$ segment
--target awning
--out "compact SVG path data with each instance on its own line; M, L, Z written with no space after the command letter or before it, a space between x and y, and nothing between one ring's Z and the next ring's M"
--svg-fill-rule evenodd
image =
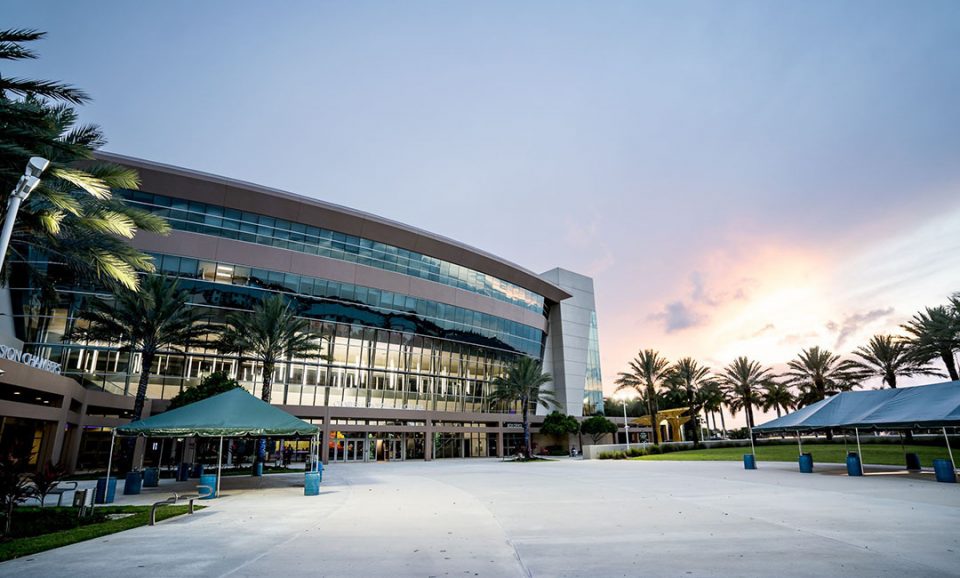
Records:
M238 388L188 405L116 428L116 435L126 436L177 437L245 437L274 436L278 437L311 436L318 434L319 427L299 419L282 410L259 399L242 389Z
M837 428L903 429L960 426L960 381L905 388L844 392L753 428L758 432L807 431Z

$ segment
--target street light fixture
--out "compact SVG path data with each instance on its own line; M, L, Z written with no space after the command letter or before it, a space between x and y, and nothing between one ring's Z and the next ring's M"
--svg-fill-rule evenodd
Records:
M49 165L50 161L41 157L31 157L23 174L18 181L9 198L2 230L0 234L0 271L2 269L16 219L20 206L40 184L40 177Z

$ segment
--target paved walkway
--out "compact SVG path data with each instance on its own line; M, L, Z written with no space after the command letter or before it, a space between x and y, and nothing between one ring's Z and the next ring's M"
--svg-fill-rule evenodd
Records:
M504 576L941 576L960 575L960 486L894 475L855 478L833 475L802 475L793 464L761 464L759 470L747 472L736 462L631 462L563 460L551 463L507 463L491 460L440 460L433 462L333 465L326 469L321 497L302 496L302 474L267 476L257 490L258 481L247 477L223 479L224 496L197 514L0 564L0 575L104 577L159 576Z

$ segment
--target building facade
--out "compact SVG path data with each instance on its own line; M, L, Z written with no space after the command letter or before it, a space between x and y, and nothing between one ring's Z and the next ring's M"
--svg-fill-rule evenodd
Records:
M115 155L102 158L138 169L142 183L139 191L115 191L133 205L166 218L174 230L167 236L139 233L132 244L153 256L158 274L177 279L209 323L223 323L230 312L248 310L267 294L286 295L320 338L315 352L279 365L274 376L272 402L303 419L322 425L327 442L326 461L362 461L503 455L518 444L519 407L501 407L489 401L493 381L518 355L538 358L555 378L551 386L565 414L603 412L593 280L559 268L540 275L461 243L370 214L239 181ZM61 405L82 413L64 411L64 430L77 429L76 439L46 445L58 448L66 462L84 464L86 441L97 448L115 420L122 422L140 375L140 354L113 343L77 343L63 339L89 300L104 297L102 290L80 284L54 263L47 264L47 275L57 281L57 295L45 295L14 272L10 286L10 305L16 339L31 356L59 365L61 375L82 386L83 395L63 393ZM261 395L260 367L255 361L217 352L211 339L208 345L163 352L152 369L147 395L153 411L162 411L169 399L213 371L225 371L255 395ZM97 393L97 414L90 414L85 399L88 391ZM12 410L0 404L0 414L10 416Z

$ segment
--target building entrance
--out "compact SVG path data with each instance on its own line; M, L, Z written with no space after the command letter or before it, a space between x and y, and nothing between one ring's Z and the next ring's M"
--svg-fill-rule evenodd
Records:
M361 462L366 461L366 453L368 440L359 438L346 438L338 440L330 446L330 461L337 462Z

